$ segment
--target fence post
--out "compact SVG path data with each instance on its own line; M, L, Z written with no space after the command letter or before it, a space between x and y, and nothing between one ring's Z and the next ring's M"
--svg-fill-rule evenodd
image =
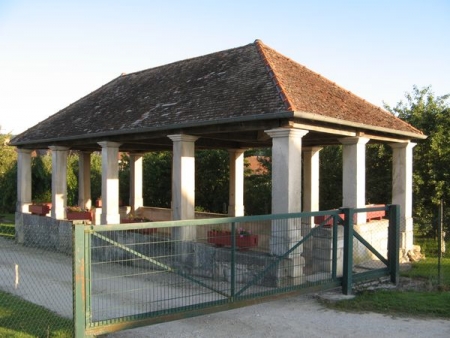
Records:
M443 211L444 203L442 199L441 198L440 205L438 215L438 227L437 231L438 243L438 285L441 286L442 282L441 268L442 258L442 254L445 250L445 241L444 244L444 248L443 246L444 236L443 229L444 215Z
M231 299L233 300L235 296L236 282L236 232L236 226L235 222L232 222L231 229L231 267L230 265L231 271L230 270L231 280L231 289L230 291L231 295Z
M353 223L354 209L346 208L341 209L343 210L345 216L344 221L344 247L343 278L343 285L342 283L343 294L348 295L352 294L352 290L353 258Z
M74 329L75 337L78 338L85 337L85 308L86 310L85 278L84 274L85 270L84 226L79 224L73 224L72 227L73 269L73 302L74 324Z
M389 205L388 208L389 221L388 240L388 254L389 270L391 282L397 285L399 281L399 253L400 221L400 205Z
M339 215L337 215L333 217L332 237L332 281L336 280L337 276L337 263L338 255L337 257L338 245L338 219L340 219Z

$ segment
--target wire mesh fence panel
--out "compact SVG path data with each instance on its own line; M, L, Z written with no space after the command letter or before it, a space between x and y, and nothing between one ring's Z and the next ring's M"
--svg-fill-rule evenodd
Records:
M337 211L180 221L132 223L116 225L84 225L82 221L73 223L40 216L22 214L15 231L16 236L0 236L0 307L9 303L19 304L13 315L2 315L0 327L13 328L24 327L23 332L32 332L37 336L48 335L55 330L71 335L73 325L78 329L86 324L88 334L111 332L115 324L132 323L142 320L194 313L211 308L225 307L233 303L244 303L256 298L270 297L292 291L340 286L345 276L345 261L344 238L346 226L343 211ZM372 269L380 262L386 266L389 220L382 218L372 218L354 230L361 237L353 241L351 270L362 268ZM40 322L33 326L33 330L46 330L44 335L26 327L30 316ZM42 312L32 315L25 311L32 308L31 304L39 305ZM103 331L95 329L100 327L108 327ZM73 291L77 301L73 304ZM8 305L6 312L14 308ZM77 283L73 284L73 275Z
M118 317L137 316L144 314L157 315L163 313L169 313L176 308L194 308L198 304L224 300L229 292L228 286L220 281L211 279L211 271L210 266L198 261L203 258L197 254L194 247L195 243L179 240L171 240L168 236L157 234L169 232L160 228L161 232L150 234L143 234L132 231L123 230L91 234L91 266L89 280L91 287L91 315L93 321L100 321ZM198 269L197 273L193 273L192 269Z
M342 239L332 239L343 231L334 233L333 229L313 224L311 216L297 215L231 218L224 220L209 220L189 221L187 225L163 226L168 223L158 222L151 223L158 231L144 232L131 223L126 231L120 226L86 228L87 240L86 278L89 319L92 327L107 325L117 320L133 320L189 311L259 297L270 296L279 293L337 281L337 269L342 270L342 257L339 266L332 262L335 256L343 254L332 248L342 245Z
M356 272L362 272L387 267L386 262L388 258L388 234L389 220L385 219L381 219L377 220L368 220L366 224L354 225L354 230L357 234L357 237L353 241L353 270ZM384 258L385 261L381 260Z
M449 238L444 228L441 232L437 231L438 224L428 225L435 231L422 232L417 226L414 232L414 245L404 253L402 264L402 276L411 279L404 283L409 283L411 288L427 291L440 290L450 290L450 255L448 251L450 244Z
M73 320L72 257L63 253L56 252L54 242L44 236L51 236L51 234L44 235L42 224L46 217L32 216L32 221L35 231L25 232L27 245L18 244L15 235L7 236L0 234L0 336L20 336L45 337L50 336L73 337ZM71 242L71 232L68 232L67 242Z

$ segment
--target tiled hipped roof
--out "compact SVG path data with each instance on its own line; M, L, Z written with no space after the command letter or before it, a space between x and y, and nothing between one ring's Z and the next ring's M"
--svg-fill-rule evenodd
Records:
M402 120L395 117L390 113L362 99L337 85L329 80L284 56L272 49L257 41L256 44L266 61L267 65L283 95L290 110L299 112L310 113L337 119L344 121L350 121L380 127L402 131L421 134L421 132Z
M421 132L389 113L371 104L273 50L258 40L251 44L134 73L120 76L14 138L10 144L19 146L48 143L59 141L138 133L180 129L195 126L205 126L222 124L238 120L242 122L275 117L292 118L302 118L304 114L309 120L314 120L314 116L358 123L370 128L388 128L394 135L399 132L423 136Z

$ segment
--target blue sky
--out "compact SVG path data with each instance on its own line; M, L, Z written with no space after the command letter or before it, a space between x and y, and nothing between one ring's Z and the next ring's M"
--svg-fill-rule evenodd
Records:
M0 0L0 124L2 132L17 134L36 124L123 73L129 73L188 58L248 44L257 39L310 69L319 73L368 101L380 106L385 102L392 106L404 98L404 93L412 90L413 85L420 87L431 85L437 95L450 94L450 0L409 1L397 0L322 1L278 0L177 1L173 0L88 0L64 1Z

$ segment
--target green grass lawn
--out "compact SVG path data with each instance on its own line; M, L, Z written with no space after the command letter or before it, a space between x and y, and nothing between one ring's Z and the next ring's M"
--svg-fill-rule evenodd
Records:
M402 272L402 276L414 278L423 278L428 280L434 286L440 286L444 289L450 290L450 258L447 257L441 258L440 275L440 281L439 278L439 273L438 258L429 257L419 262L413 263L411 270Z
M354 299L341 301L325 305L330 308L352 312L374 312L396 316L407 316L433 318L443 318L450 319L450 292L427 292L405 291L367 291L357 295Z
M413 263L410 270L402 272L400 276L415 279L425 280L427 287L432 290L416 291L388 290L366 291L356 295L354 299L341 301L334 303L326 303L327 307L339 310L355 312L374 312L396 316L410 316L434 318L443 318L450 319L450 258L441 258L440 281L438 277L438 258L428 257L426 259Z
M23 300L20 298L4 292L0 291L0 337L15 337L19 338L32 337L66 338L73 337L73 321L62 317L42 307Z
M11 238L15 238L15 230L14 226L15 216L14 214L0 214L0 236Z
M23 338L34 337L65 338L73 337L73 324L72 320L61 317L45 308L26 301L16 296L0 291L0 337L12 337ZM0 236L8 238L14 238L15 234L14 221L14 214L0 214Z

